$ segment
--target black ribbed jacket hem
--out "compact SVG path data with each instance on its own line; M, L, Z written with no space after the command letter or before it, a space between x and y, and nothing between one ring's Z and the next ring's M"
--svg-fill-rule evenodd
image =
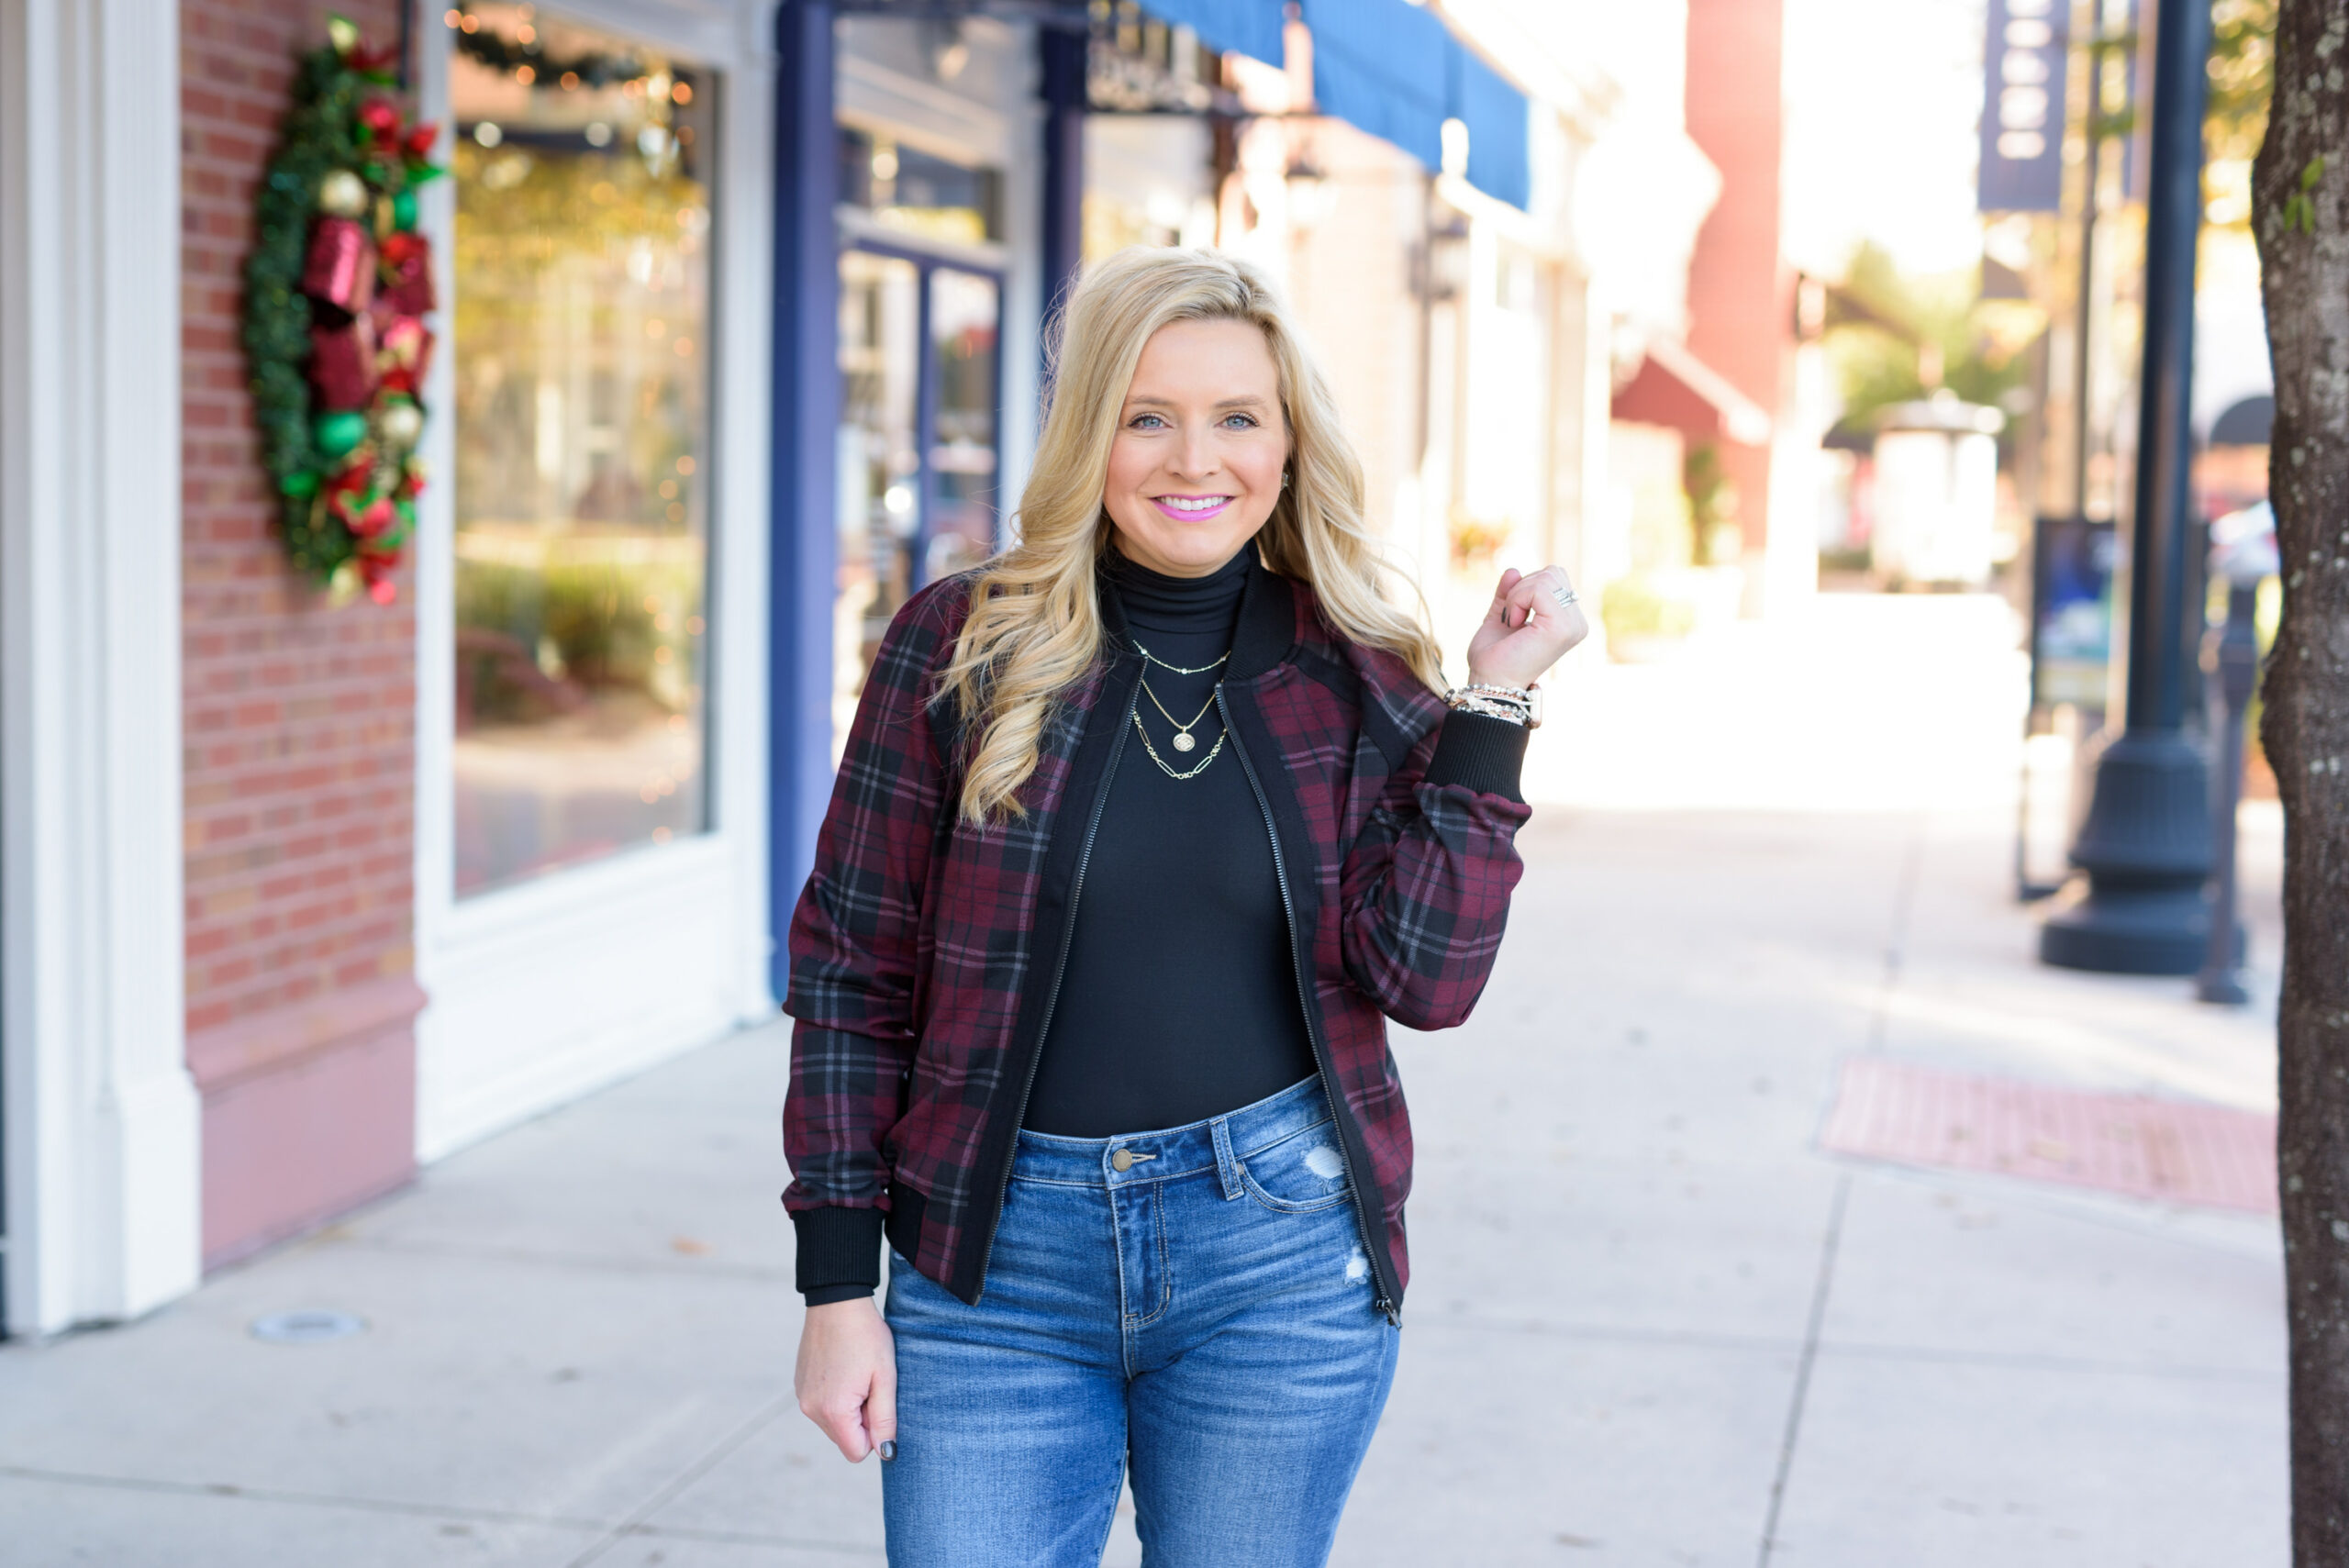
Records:
M885 1217L878 1208L826 1207L792 1214L796 1237L796 1285L810 1307L871 1295L880 1284L880 1253Z
M1455 709L1447 714L1424 778L1431 784L1455 784L1521 803L1521 769L1530 732L1524 726L1475 712Z

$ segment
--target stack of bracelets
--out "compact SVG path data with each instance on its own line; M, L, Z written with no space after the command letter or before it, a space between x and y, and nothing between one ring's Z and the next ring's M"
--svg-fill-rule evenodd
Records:
M1529 728L1540 727L1541 712L1538 685L1522 688L1484 684L1474 684L1447 691L1444 700L1450 707L1497 718Z

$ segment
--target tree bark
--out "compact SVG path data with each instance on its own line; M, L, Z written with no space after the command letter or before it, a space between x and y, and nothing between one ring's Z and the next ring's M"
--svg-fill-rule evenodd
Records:
M2349 1565L2349 10L2338 0L2280 0L2270 125L2254 167L2255 219L2276 390L2270 482L2285 586L2282 625L2265 676L2262 739L2280 785L2287 828L2285 955L2278 1023L2280 1116L2278 1154L2288 1298L2294 1562L2300 1568Z

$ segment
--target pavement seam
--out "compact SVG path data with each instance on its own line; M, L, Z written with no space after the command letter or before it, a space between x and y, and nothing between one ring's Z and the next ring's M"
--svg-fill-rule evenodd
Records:
M1854 1360L1907 1362L2099 1375L2140 1376L2160 1380L2272 1382L2283 1379L2283 1369L2204 1364L2143 1364L2049 1353L2007 1352L1953 1347L1831 1340L1821 1336L1813 1347L1818 1356ZM1775 1357L1801 1352L1807 1343L1788 1338L1650 1329L1618 1326L1520 1320L1509 1321L1458 1317L1433 1318L1423 1316L1414 1325L1419 1330L1499 1334L1614 1345L1634 1345Z
M1836 1259L1854 1178L1848 1169L1838 1177L1831 1203L1786 1422L1757 1553L1757 1568L1769 1568L1776 1544L1783 1507L1799 1436L1809 1383L1818 1361ZM1931 817L1929 811L1918 813L1896 881L1884 972L1863 1055L1882 1053L1893 1000L1899 985L1914 915Z
M756 1532L634 1523L456 1505L426 1503L253 1486L232 1483L208 1483L116 1475L0 1463L0 1481L19 1480L99 1490L142 1492L233 1502L257 1502L471 1523L518 1525L586 1533L617 1532L636 1539L671 1539L775 1547L871 1557L882 1555L878 1549L848 1543Z
M431 1504L219 1483L191 1482L102 1474L13 1464L0 1464L0 1477L83 1487L273 1503L484 1523L518 1524L580 1531L595 1531L611 1529L607 1521L454 1505Z
M762 1408L713 1445L701 1457L666 1483L599 1540L571 1561L566 1568L586 1568L628 1538L651 1533L644 1523L788 1410L796 1408L796 1393L787 1393Z
M794 1276L791 1267L698 1261L673 1262L664 1259L629 1259L507 1247L476 1247L455 1242L367 1237L337 1238L338 1244L384 1252L508 1262L618 1274L715 1278L755 1282L790 1281Z

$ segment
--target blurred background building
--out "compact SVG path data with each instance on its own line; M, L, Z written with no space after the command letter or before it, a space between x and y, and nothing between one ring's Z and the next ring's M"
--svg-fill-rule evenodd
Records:
M0 98L20 106L0 186L6 568L6 1322L18 1332L136 1315L229 1262L401 1184L424 1162L774 1008L778 944L867 660L898 604L1002 541L1033 444L1051 306L1085 260L1128 243L1220 244L1261 260L1285 283L1322 349L1370 469L1373 514L1440 615L1471 615L1501 562L1625 562L1627 517L1608 486L1611 397L1643 342L1678 338L1688 252L1720 181L1683 126L1685 12L1475 0L1190 0L1049 5L952 0L346 6L371 42L390 45L451 171L423 200L441 272L426 451L433 476L398 603L331 605L284 568L243 385L238 275L295 56L323 39L324 10L232 0L12 9L0 59Z
M295 55L324 37L325 7L245 0L27 0L0 20L0 1024L6 1325L24 1332L136 1315L229 1262L400 1185L424 1162L774 1009L779 943L868 659L906 595L1004 541L1034 441L1052 306L1086 260L1130 243L1220 245L1277 275L1318 344L1368 469L1370 508L1456 654L1502 566L1562 562L1599 612L1593 658L1662 660L1720 622L1792 612L1828 587L1996 586L2025 606L2046 517L2078 536L2042 707L2088 731L2109 664L2110 572L2087 531L2123 509L2134 341L2130 0L1927 0L1903 12L1853 0L486 0L341 6L397 58L451 171L423 203L441 273L426 451L434 476L397 604L335 606L295 582L273 537L238 340L239 271ZM2256 139L2245 86L2212 166L2203 480L2213 507L2257 500L2266 440L2243 162ZM1903 139L1921 105L1960 128L1954 162ZM1854 212L1915 217L1935 245L1887 248ZM2221 0L2239 22L2236 65L2256 76L2259 0ZM1979 115L1983 217L1968 197Z

